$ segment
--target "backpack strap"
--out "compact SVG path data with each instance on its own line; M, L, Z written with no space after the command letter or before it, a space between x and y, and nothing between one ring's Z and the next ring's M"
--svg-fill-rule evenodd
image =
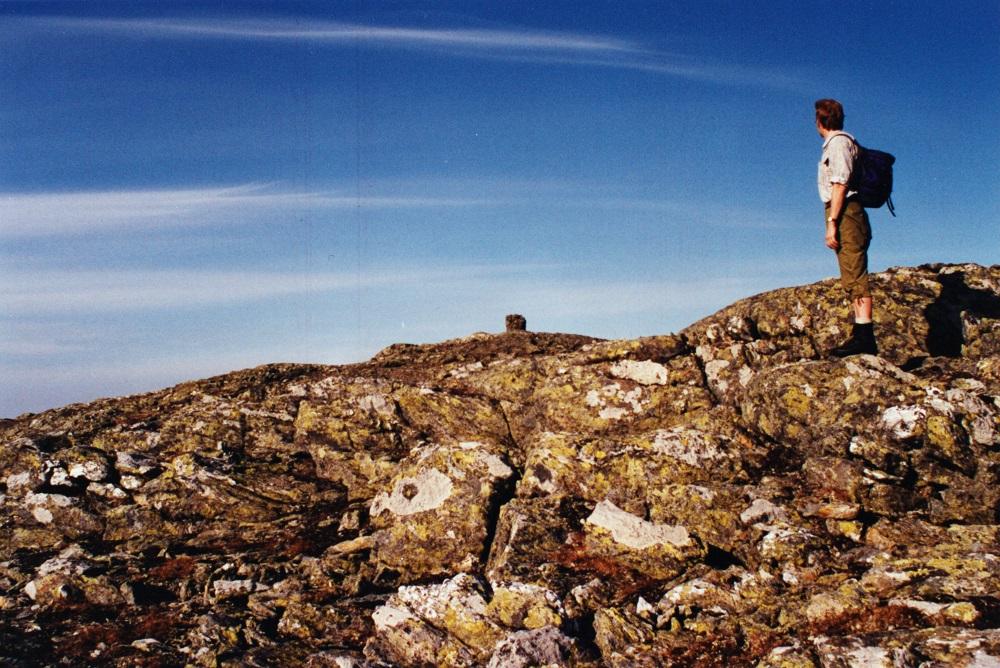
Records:
M844 136L848 138L852 143L860 149L861 146L854 137L844 132L838 132L830 137L830 139L837 136Z

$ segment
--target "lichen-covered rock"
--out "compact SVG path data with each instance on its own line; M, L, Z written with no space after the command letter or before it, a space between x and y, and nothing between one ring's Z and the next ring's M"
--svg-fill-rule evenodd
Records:
M495 589L512 582L536 585L553 590L561 596L571 587L586 581L587 575L581 568L568 571L565 551L569 538L579 527L580 518L575 516L574 510L556 501L545 499L514 499L501 508L485 572L488 580Z
M97 607L105 607L119 605L123 602L123 597L107 578L88 574L96 565L91 558L79 545L72 545L39 566L33 579L24 586L24 593L33 601L40 606L48 608L58 607L73 608L83 600Z
M754 564L759 560L753 549L754 539L759 537L759 532L742 521L741 517L748 506L747 497L752 493L740 487L721 484L710 485L676 484L670 483L650 490L649 507L649 521L689 527L706 549L713 551L715 558L728 559Z
M995 318L998 310L996 268L967 264L893 268L871 277L873 290L879 306L875 313L875 327L882 356L896 366L929 357L959 355L963 341L961 312ZM849 333L849 304L833 278L810 286L783 289L744 299L680 332L687 341L718 348L745 342L775 342L784 349L794 349L790 355L763 355L759 361L751 357L752 369L769 366L772 362L787 363L802 351L825 351L840 343Z
M198 666L215 666L228 654L237 649L240 645L241 628L239 624L230 619L217 617L211 614L203 614L195 620L195 626L188 632L187 639L190 644L186 648L191 662Z
M481 333L437 344L391 346L367 362L348 366L268 365L132 397L106 399L0 422L0 664L17 668L37 665L350 666L764 666L1000 666L1000 298L1000 266L928 265L873 274L880 355L828 360L824 352L847 336L850 306L833 280L751 296L675 334L620 341L534 332Z
M761 434L801 453L808 452L837 457L846 457L855 438L876 442L899 457L909 443L923 435L927 412L919 404L922 393L912 376L874 356L858 356L839 361L809 361L776 367L758 374L749 386L741 406L744 420Z
M518 631L499 642L486 668L531 668L537 666L584 666L589 662L580 659L573 639L563 634L555 626L545 626L534 630Z
M623 510L606 499L598 504L584 522L584 544L589 554L610 559L626 565L636 571L655 579L666 580L684 571L689 562L696 561L706 554L703 544L684 526L652 522L636 516Z
M848 580L834 589L830 589L816 594L811 597L805 609L806 618L813 624L818 625L825 623L832 619L840 618L849 615L856 615L861 612L873 608L877 603L877 599L865 591L857 581Z
M832 638L820 636L813 641L821 666L872 667L886 667L932 665L966 668L988 667L1000 664L1000 634L996 630L978 631L948 627L934 627L915 632L893 632L877 635Z
M738 657L755 658L774 642L770 635L760 636L754 631L748 632L741 628L737 620L710 610L688 610L671 617L669 625L657 628L637 614L620 608L606 608L597 612L594 619L595 642L599 648L604 665L617 667L634 666L667 666L722 665Z
M308 450L316 464L318 475L345 485L351 498L368 498L395 473L397 467L412 449L427 441L445 444L465 442L483 442L496 445L499 451L509 432L503 415L488 402L471 397L460 397L423 387L397 386L384 382L371 382L361 379L338 385L335 378L329 378L302 389L307 398L300 404L295 424L297 440Z
M820 636L814 642L821 666L852 668L895 668L899 666L916 665L916 658L907 647L885 647L877 642L872 642L866 638L846 637L832 639Z
M461 574L439 585L402 587L374 612L375 634L366 646L365 652L371 659L384 660L403 667L432 665L445 667L483 665L505 635L502 629L488 617L486 600L480 587L472 577Z
M524 476L518 491L520 496L575 496L597 502L610 496L623 505L648 497L650 479L697 483L723 480L748 482L770 454L769 449L755 443L744 434L732 428L731 414L724 410L695 416L689 425L633 434L627 437L583 439L572 433L545 433L531 443Z
M544 357L501 359L487 365L467 365L457 374L452 370L447 384L464 389L474 388L477 393L485 392L502 402L515 441L524 443L541 432L584 431L591 433L620 433L653 428L675 422L683 414L711 407L711 396L702 384L700 371L682 339L674 335L627 341L589 342L570 352Z
M943 626L914 631L910 636L914 653L940 665L958 668L989 668L1000 664L1000 632L995 628L978 630Z
M536 585L512 582L507 584L493 588L493 597L488 606L490 616L509 628L533 630L545 627L560 627L566 614L560 599L554 592Z
M997 406L972 390L935 386L869 355L836 362L804 362L763 371L749 386L742 404L743 418L765 437L775 440L798 453L818 453L824 457L818 467L826 496L860 504L859 510L882 515L897 515L915 509L927 512L935 522L996 522L1000 499L995 490L995 449L998 442Z
M650 651L657 638L657 632L644 621L624 610L612 608L598 610L594 618L595 642L600 650L602 658L607 666L653 666L659 663Z
M756 664L756 668L815 668L817 665L811 652L798 644L775 647L768 653L766 657Z
M372 528L376 530L372 558L379 567L395 571L404 582L450 573L471 572L481 567L483 558L489 547L486 543L489 517L499 506L502 491L514 472L501 457L479 442L472 441L450 446L431 446L414 450L385 490L376 495L369 510Z

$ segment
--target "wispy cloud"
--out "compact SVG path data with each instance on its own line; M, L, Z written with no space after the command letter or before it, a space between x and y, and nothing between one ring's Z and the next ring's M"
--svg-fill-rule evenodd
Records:
M638 71L722 85L759 87L783 90L798 90L805 84L805 79L796 75L775 70L738 66L716 61L701 60L686 55L637 49L633 51L614 54L581 53L573 54L545 53L526 54L510 53L493 55L504 60L559 65L587 66Z
M787 227L772 216L764 216L718 204L604 194L596 184L520 184L485 179L457 184L426 182L402 184L387 183L374 189L388 194L357 196L345 188L317 191L289 191L273 185L249 184L229 187L61 192L0 193L0 240L126 232L143 232L154 229L209 227L283 220L298 212L325 210L345 211L467 209L514 207L545 207L549 209L668 214L696 220L708 225L762 229ZM484 195L469 198L468 192Z
M62 354L78 352L85 349L82 345L50 340L27 339L21 338L0 338L0 355L15 357L49 357Z
M275 41L333 45L374 46L429 50L467 57L483 57L513 61L624 69L697 80L726 85L791 88L803 83L793 76L772 70L747 68L666 51L637 41L599 35L565 33L522 29L430 28L367 25L319 20L293 21L276 19L184 18L109 18L46 17L20 20L65 31L112 32L139 38L177 39L182 38Z
M0 322L0 357L14 358L49 357L80 352L93 345L100 345L101 334L98 330L78 322L70 323L63 319L58 318L46 320L18 319L2 318Z
M629 41L597 36L547 32L456 28L421 28L367 25L318 20L308 21L291 21L275 19L188 19L182 18L130 19L59 17L25 19L65 29L124 33L135 36L167 38L185 37L222 38L257 41L264 40L357 44L362 42L410 47L423 46L494 50L609 53L639 54L644 50Z
M425 285L435 282L458 284L476 277L498 272L517 273L526 268L498 265L454 266L438 270L423 269L330 273L156 269L142 270L30 270L0 267L3 285L0 289L0 312L8 314L51 314L181 308L256 301L299 294L319 294L368 288L407 285Z
M145 229L157 227L199 226L260 219L261 215L293 210L326 209L401 209L462 207L485 204L483 200L454 197L384 197L358 196L342 192L304 192L282 191L265 185L250 184L241 186L193 189L20 193L0 193L0 237L31 237L89 233L115 229Z
M635 53L640 50L630 42L611 38L539 31L513 31L460 28L456 29L379 26L317 20L313 21L289 21L274 19L92 19L63 17L40 19L62 27L106 31L118 31L149 36L169 37L186 36L251 40L281 40L344 43L368 42L409 46L429 45L489 49L532 50Z

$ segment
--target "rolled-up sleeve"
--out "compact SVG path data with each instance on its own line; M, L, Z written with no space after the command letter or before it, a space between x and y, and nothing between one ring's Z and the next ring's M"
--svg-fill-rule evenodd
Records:
M831 139L827 151L827 164L830 184L848 184L852 173L855 155L854 143L848 138L841 135Z

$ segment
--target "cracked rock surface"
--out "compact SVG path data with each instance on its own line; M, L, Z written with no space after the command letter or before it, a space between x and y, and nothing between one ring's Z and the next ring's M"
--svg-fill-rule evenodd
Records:
M848 336L847 307L830 281L751 296L675 334L620 341L519 331L471 336L434 345L393 345L365 363L347 366L269 365L132 397L108 399L0 421L0 666L560 666L1000 666L1000 266L928 265L873 275L880 355L830 360L821 353Z

